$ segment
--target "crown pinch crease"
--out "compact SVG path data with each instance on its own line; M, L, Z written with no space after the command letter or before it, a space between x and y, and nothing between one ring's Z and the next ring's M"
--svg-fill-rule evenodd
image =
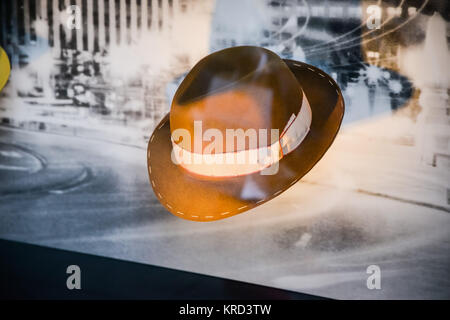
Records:
M312 120L312 113L310 105L304 93L300 112L296 115L292 114L291 118L286 125L277 142L270 145L255 149L243 150L235 152L231 152L210 154L200 154L191 152L181 147L171 138L173 148L172 152L174 156L172 159L179 165L189 172L203 176L214 177L229 177L246 175L262 171L279 162L285 156L297 148L308 134ZM243 163L239 163L236 159L244 159ZM224 159L232 159L232 161L224 161Z

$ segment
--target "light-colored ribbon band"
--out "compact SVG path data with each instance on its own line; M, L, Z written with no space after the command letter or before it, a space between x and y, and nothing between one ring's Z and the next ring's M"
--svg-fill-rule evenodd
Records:
M173 149L172 152L172 159L174 162L190 172L203 176L218 177L228 177L246 175L257 172L263 171L281 160L283 157L297 148L308 134L312 120L312 113L310 105L304 93L301 109L297 115L292 115L276 143L258 148L232 152L205 154L194 153L184 149L172 140Z

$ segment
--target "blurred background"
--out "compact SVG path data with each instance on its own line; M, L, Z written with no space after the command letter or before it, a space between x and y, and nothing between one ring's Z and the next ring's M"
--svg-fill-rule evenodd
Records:
M8 54L12 69L9 81L0 96L0 237L192 271L338 298L450 298L450 139L449 74L450 2L443 0L273 0L16 0L0 1L0 44ZM245 214L214 223L196 223L179 219L167 213L154 196L148 183L145 147L153 129L169 110L172 97L186 73L204 56L211 52L237 45L265 46L282 57L312 64L329 73L341 87L346 105L344 124L334 144L318 165L297 184L274 200ZM366 268L372 264L379 265L382 271L382 290L368 290Z

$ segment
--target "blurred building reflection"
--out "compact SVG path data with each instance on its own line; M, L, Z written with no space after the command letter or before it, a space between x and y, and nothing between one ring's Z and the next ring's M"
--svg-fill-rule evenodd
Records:
M208 26L212 2L205 0L101 0L97 1L79 0L15 0L0 1L1 31L0 43L8 53L14 69L23 69L35 81L32 90L17 90L20 96L45 98L45 103L56 105L72 105L82 107L89 107L90 116L107 116L122 120L149 119L156 123L168 110L166 91L167 83L184 71L200 57L195 52L203 47L183 50L168 47L175 43L185 48L184 32L180 32L180 24L186 21L197 21ZM172 57L170 61L164 61L166 70L158 70L154 66L160 64L161 57L154 58L155 55ZM126 50L140 53L132 58L123 54ZM53 60L46 59L36 71L36 65L45 57ZM68 28L71 23L80 28ZM116 69L127 75L117 74ZM146 44L147 56L143 50Z
M179 16L188 12L199 2L205 2L200 0L100 0L96 1L80 0L19 0L15 1L7 0L0 3L2 29L0 43L5 47L35 45L40 35L59 55L64 49L73 49L81 51L100 52L113 45L130 45L137 38L138 34L153 31L161 32L170 30ZM79 29L70 29L66 27L71 13L81 22ZM40 33L37 29L36 21L44 20L47 26L45 34ZM70 10L66 10L71 6L77 6L80 11Z

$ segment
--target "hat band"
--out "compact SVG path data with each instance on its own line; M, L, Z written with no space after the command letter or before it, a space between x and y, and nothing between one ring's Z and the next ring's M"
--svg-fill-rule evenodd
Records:
M297 148L308 134L312 120L312 113L310 105L304 93L303 96L303 101L298 115L292 114L288 122L279 137L278 141L268 146L266 145L260 148L244 150L233 152L206 154L193 153L180 147L171 137L173 147L172 154L172 160L189 172L204 176L213 177L229 177L246 175L258 172L269 175L274 174L274 170L269 170L273 165L277 164L283 157Z

